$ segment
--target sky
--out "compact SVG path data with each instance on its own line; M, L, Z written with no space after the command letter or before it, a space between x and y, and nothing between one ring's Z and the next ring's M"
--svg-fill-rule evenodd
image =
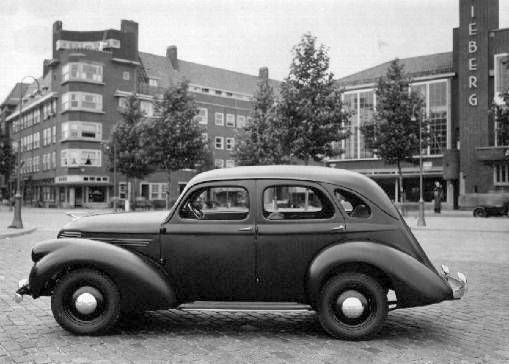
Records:
M139 50L164 56L167 45L177 45L179 59L256 75L260 66L268 66L270 77L281 80L287 76L292 57L291 49L305 32L309 32L329 48L330 68L337 78L368 68L397 57L403 58L452 50L452 28L458 26L458 0L167 0L93 0L81 1L59 0L2 0L0 16L0 102L4 100L14 85L27 75L41 77L43 59L51 57L52 24L57 20L63 21L63 30L91 30L120 29L120 19L130 19L139 23ZM503 0L500 4L500 28L509 27L509 1Z

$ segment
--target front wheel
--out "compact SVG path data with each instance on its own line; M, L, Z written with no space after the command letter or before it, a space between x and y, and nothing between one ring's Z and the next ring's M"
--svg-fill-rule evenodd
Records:
M474 209L473 214L474 217L487 217L487 212L485 208L481 207L478 207Z
M322 289L318 308L318 314L320 322L325 331L334 337L351 340L358 340L370 338L380 330L386 318L388 310L386 291L377 280L363 273L352 272L339 274L328 281Z
M90 335L99 334L107 331L114 326L118 319L120 311L120 295L118 289L112 280L103 274L97 271L89 269L80 269L71 272L64 276L57 284L51 299L51 306L53 314L57 322L65 329L73 333L80 335Z

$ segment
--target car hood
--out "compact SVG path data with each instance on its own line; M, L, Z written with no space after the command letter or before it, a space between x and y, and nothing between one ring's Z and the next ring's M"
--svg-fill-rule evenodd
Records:
M123 233L158 233L161 225L168 215L170 211L150 211L148 212L116 213L95 215L78 218L64 225L62 230L69 231L94 232Z

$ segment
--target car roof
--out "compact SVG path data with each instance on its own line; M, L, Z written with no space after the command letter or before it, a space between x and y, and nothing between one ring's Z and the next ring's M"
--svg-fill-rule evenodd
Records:
M394 206L386 194L378 184L371 179L359 173L343 169L338 169L329 167L315 166L291 165L270 165L266 166L246 166L220 169L216 169L201 173L192 178L188 183L188 187L205 182L230 180L253 179L284 179L323 182L342 186L357 192L367 198L394 217L398 216Z

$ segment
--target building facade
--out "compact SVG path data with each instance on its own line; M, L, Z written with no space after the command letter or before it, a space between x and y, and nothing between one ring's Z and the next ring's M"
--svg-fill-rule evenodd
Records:
M502 102L500 94L509 90L509 29L499 29L499 0L459 0L460 23L458 28L453 29L453 52L402 59L404 70L412 78L411 89L420 93L425 104L425 117L429 121L430 143L423 156L424 199L429 202L433 196L433 185L438 180L444 188L445 200L452 206L472 206L485 199L487 194L500 194L509 193L509 146L500 144L500 140L497 136L497 123L491 111L494 102ZM375 90L377 79L385 74L389 66L388 62L338 80L339 85L344 88L344 102L352 114L349 125L351 137L341 143L345 153L338 157L330 160L326 163L332 167L355 170L374 178L394 200L399 200L397 172L395 166L386 165L367 149L359 128L372 119L376 106ZM404 183L407 200L417 201L419 197L419 173L418 156L414 156L416 163L408 163L403 166Z
M52 59L43 61L43 75L24 90L21 108L12 105L12 96L6 100L3 127L9 129L14 149L20 151L20 172L24 202L33 205L75 207L79 206L102 207L108 205L116 190L120 199L127 199L130 194L161 204L168 193L173 200L196 171L192 170L176 172L172 177L173 184L167 192L167 175L161 171L137 181L129 181L123 176L118 176L115 187L106 144L113 126L121 117L120 112L129 96L135 94L146 117L155 117L155 102L169 86L185 79L189 82L189 90L195 96L199 109L198 119L204 130L203 137L208 139L213 165L217 168L233 167L234 162L231 154L235 144L236 131L245 125L249 117L259 77L268 77L268 69L262 68L258 77L179 60L176 46L168 46L165 57L142 52L138 48L138 23L122 19L120 30L111 29L100 31L66 31L59 20L53 24ZM11 176L11 184L15 185L16 173Z

